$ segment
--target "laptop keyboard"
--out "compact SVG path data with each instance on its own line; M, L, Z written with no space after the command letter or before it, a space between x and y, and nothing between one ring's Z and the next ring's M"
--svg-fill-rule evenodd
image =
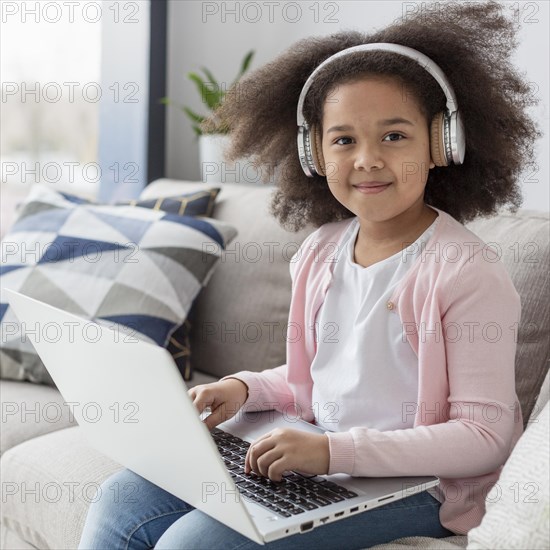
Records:
M238 488L241 495L246 499L257 503L284 517L288 517L358 496L357 494L340 485L321 478L316 481L296 473L284 475L282 481L274 482L265 477L253 473L245 474L244 469L245 458L250 444L242 439L214 427L211 433L225 464Z

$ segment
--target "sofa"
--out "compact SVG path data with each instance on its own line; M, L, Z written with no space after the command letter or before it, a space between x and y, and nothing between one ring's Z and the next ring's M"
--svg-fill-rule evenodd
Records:
M240 370L261 370L281 365L285 359L285 329L290 301L289 260L312 227L293 233L284 231L268 213L268 205L273 187L222 182L212 217L233 224L239 232L223 254L213 275L194 303L190 315L193 376L189 386L211 382ZM522 299L522 319L517 333L516 384L526 430L510 457L510 474L520 489L533 482L538 489L536 506L531 500L508 495L510 491L492 497L481 525L469 533L441 539L410 537L382 545L376 548L545 548L550 542L547 538L548 494L543 485L547 486L548 452L540 432L547 428L549 388L548 381L550 323L548 303L549 229L549 212L521 209L514 214L507 212L466 224L469 228L498 251ZM65 406L63 398L54 386L2 379L0 386L2 406L1 454L2 500L0 548L9 549L68 549L77 548L88 507L102 481L123 467L90 447ZM166 196L198 190L206 184L162 179L148 185L142 193L143 198ZM535 515L539 523L536 546L529 537L529 522ZM49 412L53 408L64 412L53 419ZM496 542L504 537L501 547Z

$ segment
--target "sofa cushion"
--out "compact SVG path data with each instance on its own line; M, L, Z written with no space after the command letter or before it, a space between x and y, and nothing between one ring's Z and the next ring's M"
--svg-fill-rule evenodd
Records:
M194 299L209 279L219 259L220 251L235 235L235 229L228 224L209 218L194 218L141 207L97 205L65 195L39 184L34 187L21 210L19 218L2 244L2 254L7 260L2 269L0 285L23 293L121 332L128 339L137 338L168 347L173 334L183 325ZM0 306L0 320L2 324L1 376L5 378L52 383L49 376L16 317L7 303ZM41 338L59 338L60 326L37 327ZM185 348L170 350L186 360ZM188 369L181 373L189 378Z
M12 530L5 528L0 522L0 548L14 550L35 550L36 547L29 544L22 539Z
M1 519L3 527L14 531L20 538L38 548L45 549L77 548L89 505L97 496L99 486L106 478L123 467L87 445L79 427L65 429L27 441L7 451L2 458L2 480L3 498Z
M549 442L550 424L550 404L547 404L538 416L530 421L527 429L518 442L503 468L498 481L488 494L486 500L486 512L481 524L468 533L468 549L500 548L513 549L547 549L550 539L550 523L549 519L550 497L550 475L549 466L550 446Z
M220 377L243 370L258 371L285 363L287 326L291 292L289 261L304 239L315 228L311 227L296 233L285 231L269 213L268 208L273 187L226 183L216 184L221 190L214 207L213 217L236 226L238 235L222 254L220 263L208 285L208 289L197 298L196 305L189 319L191 323L191 345L195 367L206 373ZM200 189L202 184L163 179L152 183L143 191L141 198L187 192Z
M521 298L522 313L519 327L505 327L505 329L517 331L516 374L516 390L522 409L524 428L527 423L550 363L550 349L548 345L548 335L550 331L550 311L548 307L550 290L548 265L550 261L549 243L550 237L550 222L549 213L522 209L515 214L504 212L495 217L475 220L466 226L493 248L501 258Z
M65 402L58 390L52 387L8 380L1 380L0 385L0 403L2 414L0 437L0 454L21 443L41 435L76 425L76 422L69 406Z

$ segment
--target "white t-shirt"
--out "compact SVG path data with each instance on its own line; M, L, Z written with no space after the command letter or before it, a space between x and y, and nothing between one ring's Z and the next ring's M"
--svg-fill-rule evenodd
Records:
M409 412L415 409L418 396L418 358L406 339L399 315L391 315L386 305L396 286L420 254L434 230L438 217L415 242L392 256L365 268L354 262L354 247L360 224L357 217L347 231L335 262L332 282L316 318L317 351L312 364L313 393L312 399L316 424L330 431L345 431L358 426L374 428L380 431L413 428L414 415Z

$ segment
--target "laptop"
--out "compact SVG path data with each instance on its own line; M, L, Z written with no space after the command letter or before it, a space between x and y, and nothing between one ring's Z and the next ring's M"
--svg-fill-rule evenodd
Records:
M231 419L209 431L187 393L187 388L169 352L164 348L142 341L8 289L2 289L23 327L33 327L27 334L90 444L105 455L259 544L306 532L328 523L361 513L436 486L440 482L436 476L372 478L354 477L343 474L311 476L287 471L279 484L261 476L243 473L247 446L258 437L278 427L286 427L316 433L325 433L322 429L300 419L273 411L239 412Z

